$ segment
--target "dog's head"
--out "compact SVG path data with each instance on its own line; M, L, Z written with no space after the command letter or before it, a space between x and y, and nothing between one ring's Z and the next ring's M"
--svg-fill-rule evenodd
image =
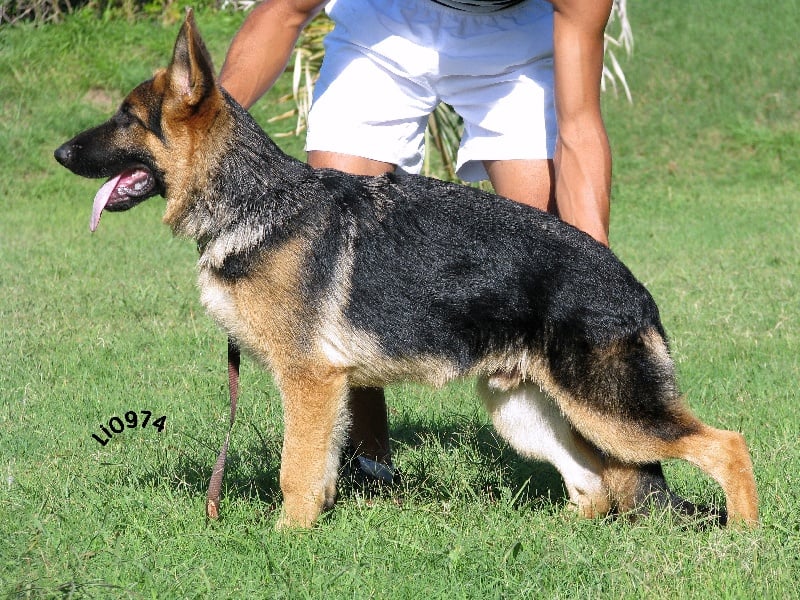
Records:
M225 104L221 90L216 85L211 59L197 30L191 9L177 38L171 63L168 68L157 71L153 78L137 86L124 100L115 115L103 124L83 132L61 146L54 153L56 160L76 174L90 178L109 178L95 196L90 226L94 232L103 210L116 211L126 210L155 195L167 197L167 211L163 220L173 225L181 219L191 200L191 190L203 183L196 178L214 154L212 129L225 125L220 113Z

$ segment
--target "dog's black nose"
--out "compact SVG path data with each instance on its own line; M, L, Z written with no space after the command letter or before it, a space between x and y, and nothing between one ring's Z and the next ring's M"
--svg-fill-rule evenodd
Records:
M61 146L55 150L54 155L55 159L61 164L66 167L68 167L74 156L73 147L71 143L66 143Z

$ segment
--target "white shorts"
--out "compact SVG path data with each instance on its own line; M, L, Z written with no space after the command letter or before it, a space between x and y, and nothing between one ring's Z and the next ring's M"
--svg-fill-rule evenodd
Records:
M553 90L553 6L545 0L529 0L500 12L475 14L448 8L428 0L333 0L326 8L336 27L325 39L326 52L309 116L306 149L343 153L395 164L405 172L418 173L422 167L426 119L440 101L451 105L463 119L465 128L458 155L458 175L469 182L487 178L481 161L487 160L552 158L557 135Z

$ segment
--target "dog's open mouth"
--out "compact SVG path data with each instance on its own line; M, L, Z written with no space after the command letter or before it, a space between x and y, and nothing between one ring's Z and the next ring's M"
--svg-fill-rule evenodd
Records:
M124 171L108 180L97 193L94 199L90 227L91 232L96 230L103 210L116 211L126 210L141 202L155 193L156 181L152 173L144 167L136 167Z

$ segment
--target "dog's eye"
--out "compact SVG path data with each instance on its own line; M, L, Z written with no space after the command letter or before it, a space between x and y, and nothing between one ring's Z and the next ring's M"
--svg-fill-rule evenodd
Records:
M141 121L132 113L129 105L123 105L118 111L114 117L116 124L121 127L129 127Z
M117 125L121 127L128 127L133 124L133 119L131 114L120 109L115 116L114 119Z

